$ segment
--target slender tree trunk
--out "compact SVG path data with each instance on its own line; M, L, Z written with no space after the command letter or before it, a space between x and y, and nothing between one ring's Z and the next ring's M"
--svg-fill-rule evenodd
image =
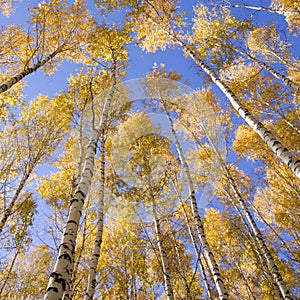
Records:
M200 251L197 246L195 238L190 225L189 222L188 216L183 203L182 204L183 210L186 222L188 229L189 234L191 238L194 250L198 260L201 270L205 287L206 290L208 295L208 299L206 300L212 300L213 298L213 294L208 281L203 263L202 262L200 254Z
M178 44L184 49L197 65L201 67L203 70L220 89L227 97L234 108L244 120L265 142L278 158L282 160L291 170L295 175L297 177L300 179L300 160L294 155L285 147L281 143L276 137L276 136L266 129L262 123L255 119L249 111L244 107L240 101L234 94L226 84L219 79L215 72L202 61L186 44L176 37L170 33L168 34L175 39Z
M282 63L289 67L289 68L294 69L298 71L300 70L299 68L300 67L296 65L292 62L289 62L285 59L280 56L275 52L269 49L266 49L268 50L264 50L267 51L269 53L270 53L275 57Z
M172 229L172 225L170 219L168 219L168 222L171 229L171 233L174 244L174 246L178 263L179 268L177 268L179 274L184 281L185 285L186 295L185 299L188 300L192 300L191 295L191 291L190 289L191 283L189 283L187 279L186 274L182 274L182 272L187 273L183 271L185 269L183 265L182 264L180 253L177 242L176 237L173 230Z
M100 184L99 191L98 214L98 221L96 229L96 236L94 244L93 252L89 268L88 282L87 291L85 295L85 300L92 300L95 292L96 282L96 278L98 262L100 255L101 246L102 242L103 228L104 206L104 194L105 172L105 151L104 142L102 142L100 157Z
M130 299L133 300L138 300L137 297L137 293L136 278L136 274L134 268L134 264L136 260L134 256L134 254L132 251L131 260L131 286L130 291L131 291L130 295Z
M19 185L17 189L14 194L13 198L11 199L10 203L7 208L4 212L2 217L0 221L0 236L8 219L13 213L13 211L15 204L19 197L21 192L23 189L27 181L33 170L33 167L29 167L31 168L26 173L21 180Z
M226 166L224 166L225 172L226 170L228 180L234 192L237 197L239 203L248 221L255 238L258 244L267 263L268 268L272 275L284 299L288 300L289 299L293 299L289 291L286 287L286 285L282 278L280 273L270 252L258 227L247 206L235 183L228 170Z
M248 293L249 299L256 300L256 298L253 293L250 286L249 285L247 281L247 279L244 274L243 271L240 266L238 262L237 261L236 267L237 265L237 268L239 271L245 283Z
M281 80L288 86L292 88L298 92L300 92L300 84L293 82L292 80L278 72L270 66L267 64L261 61L252 55L244 51L234 47L230 47L230 48L248 58L256 62L260 66L267 70L270 73L275 77Z
M285 16L295 14L299 14L300 12L300 11L295 11L279 10L273 9L266 7L256 6L246 5L242 4L244 5L234 5L226 6L224 7L241 8L246 8L254 10L263 11L267 11L267 12L279 14Z
M79 132L78 145L79 151L78 149L79 155L77 166L77 176L75 180L75 184L77 185L80 181L81 177L83 160L83 114L81 114L79 122Z
M18 74L16 76L12 77L4 83L0 85L0 93L2 93L6 91L12 87L14 85L19 82L26 76L34 72L38 69L44 65L52 59L58 54L63 51L62 50L63 46L59 46L55 51L50 54L45 58L33 65L33 66L25 68L25 69Z
M295 254L291 252L288 245L287 244L280 235L267 221L263 216L261 212L250 202L250 205L254 211L259 217L260 220L273 232L276 237L281 243L281 244L289 254L290 255L289 259L293 260L297 263L300 263L300 260L295 257Z
M22 245L22 239L19 243L16 251L13 258L7 273L4 279L4 281L2 278L2 283L0 289L0 297L2 298L5 287L13 270L13 268L15 264L17 258L20 253L20 252Z
M187 183L191 201L191 205L193 216L199 239L203 248L204 254L205 255L209 265L209 267L213 275L213 277L218 293L220 300L228 300L228 294L221 276L220 271L210 247L209 243L207 242L206 235L204 230L203 223L198 211L197 200L196 202L195 192L192 180L189 169L179 142L175 131L172 119L167 109L165 104L163 103L164 110L166 114L169 121L170 128L175 142L175 144L183 170L186 176Z
M167 299L170 300L174 300L173 288L172 287L170 273L169 263L165 248L163 242L161 230L160 225L160 221L156 215L154 219L155 230L157 242L159 250L162 263L163 272L164 276L165 288L167 295Z
M69 290L66 286L71 281L69 281L72 275L77 234L80 220L85 199L90 187L94 169L94 162L97 148L97 144L108 116L109 110L115 90L116 82L115 74L116 68L115 62L112 69L113 70L111 90L110 91L105 102L102 115L98 129L93 129L91 137L87 146L87 150L81 177L71 202L67 223L65 227L56 262L52 273L51 273L48 285L44 299L51 300L55 300L62 299L65 290Z
M80 249L79 252L76 257L76 261L74 262L74 266L71 277L70 282L68 285L66 285L69 290L67 290L64 292L63 299L61 300L66 300L73 299L73 298L76 293L76 285L74 285L77 275L78 271L85 245L86 241L86 238L87 234L86 229L87 215L84 216L83 227L82 240L81 244L79 248ZM78 281L77 286L79 283Z
M290 128L298 134L300 135L300 128L287 119L287 117L277 109L275 107L271 107L270 103L264 101L260 95L259 94L261 101L262 99L262 103L270 108L274 113L275 116L276 114L278 118L278 115Z
M202 128L206 134L221 166L225 173L228 180L229 184L237 198L238 202L241 207L246 218L250 226L250 228L254 236L260 250L263 254L263 260L265 259L267 263L267 266L273 277L284 299L288 300L289 299L293 299L289 291L286 287L286 285L282 278L280 273L270 252L267 247L263 237L243 198L231 175L229 170L225 162L219 153L218 150L213 142L210 138L205 128L201 125ZM239 214L239 210L232 200L234 206ZM199 143L201 141L196 141Z
M253 247L258 257L258 262L262 267L263 274L269 282L272 285L275 292L279 299L284 299L279 288L279 287L272 276L270 272L266 258L264 256L261 251L260 246L258 243L254 233L252 229L245 219L245 218L244 214L240 211L239 207L235 204L235 200L232 196L228 191L224 190L225 193L228 198L231 202L232 206L233 205L240 217L246 227L247 228L251 238L252 238L251 243L253 243Z
M79 265L84 248L86 239L86 215L83 224L83 229L82 242L80 248L79 254L78 254L75 262L74 263L74 267L70 281L70 283L66 286L69 290L66 289L64 292L63 299L61 300L65 300L72 299L74 295L76 288L76 286L74 286ZM76 178L73 178L73 182L75 188L76 187L80 181L82 169L83 159L83 134L82 130L83 124L83 114L84 116L83 112L80 117L79 126L79 136L78 141L79 151L79 156L77 164L77 174ZM93 128L94 130L94 125Z

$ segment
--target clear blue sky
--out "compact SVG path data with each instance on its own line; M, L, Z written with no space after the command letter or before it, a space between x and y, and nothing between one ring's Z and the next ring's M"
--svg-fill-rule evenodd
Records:
M127 71L127 80L142 77L150 71L155 61L158 64L163 63L168 71L176 71L183 76L182 82L188 81L189 85L193 88L201 88L201 78L195 73L198 69L193 62L185 58L181 50L173 50L159 51L154 54L147 54L136 46L130 45L129 67ZM44 75L39 69L36 73L26 77L27 86L25 90L25 96L28 101L40 94L47 94L52 96L65 88L70 73L76 73L80 66L73 63L66 62L60 66L56 72L52 76ZM282 28L287 27L283 17L265 12L256 12L240 9L233 10L237 17L244 17L253 14L258 24L269 24L274 21L279 23ZM0 16L0 21L1 25L16 23L24 23L27 17L26 5L39 3L36 1L24 1L21 3L17 3L15 12L10 19ZM300 43L299 38L291 37L293 42L294 56L299 58L300 54ZM199 2L197 1L181 1L182 9L188 11L192 14L191 7ZM268 6L270 1L252 1L248 0L249 4L258 6L261 5ZM243 164L246 170L250 167L245 161ZM220 92L216 93L223 99L224 97ZM97 12L93 11L94 15ZM46 170L44 168L40 170Z

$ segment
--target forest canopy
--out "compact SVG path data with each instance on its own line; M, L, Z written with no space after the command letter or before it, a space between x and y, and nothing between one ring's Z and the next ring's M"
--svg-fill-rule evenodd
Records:
M225 299L299 299L300 219L300 5L298 0L243 1L233 0L204 1L150 0L133 1L123 0L48 0L42 1L0 0L1 31L0 40L0 291L0 299L126 299L130 300L157 299L178 300Z

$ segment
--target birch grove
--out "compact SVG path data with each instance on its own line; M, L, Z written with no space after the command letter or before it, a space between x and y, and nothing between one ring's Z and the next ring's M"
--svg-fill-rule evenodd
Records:
M0 0L0 250L0 299L128 299L132 300L147 299L191 300L208 299L300 299L299 271L300 159L300 114L299 110L300 84L299 30L300 22L299 2L295 0L262 0L259 4L246 0L242 4L237 0L199 1L156 0L136 1L121 0L95 1L48 0L35 3L28 1Z

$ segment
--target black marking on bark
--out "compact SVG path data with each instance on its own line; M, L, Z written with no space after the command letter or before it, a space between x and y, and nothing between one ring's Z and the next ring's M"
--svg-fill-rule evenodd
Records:
M46 291L47 293L51 291L52 291L56 293L58 293L58 288L54 287L49 287L49 289L48 287Z
M55 282L61 285L63 290L64 292L66 288L66 282L64 278L63 279L61 274L56 272L52 272L50 276L50 277L54 278L54 282ZM53 290L57 292L58 292L58 289L54 287L49 287L46 291Z
M66 253L61 255L57 258L59 259L63 259L68 260L71 264L72 260L72 259L70 255Z
M87 196L80 190L78 191L77 191L75 195L78 194L79 194L84 198Z
M71 200L71 205L75 204L73 203L80 201L78 199L74 198Z
M58 247L61 248L61 247L70 251L72 251L69 247L69 246L64 243L63 243ZM65 235L66 235L66 234L65 233Z
M66 223L68 224L72 223L76 225L78 225L78 223L77 222L73 220L70 220Z

